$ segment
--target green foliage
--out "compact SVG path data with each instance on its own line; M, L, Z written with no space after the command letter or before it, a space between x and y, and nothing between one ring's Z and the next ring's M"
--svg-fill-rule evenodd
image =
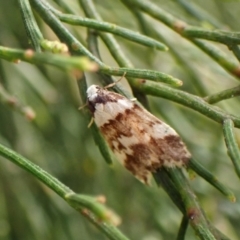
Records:
M0 240L21 239L124 239L185 239L195 239L197 234L200 239L236 239L240 236L239 223L240 195L239 186L240 166L238 149L240 120L237 112L239 104L240 54L239 1L131 0L111 1L65 0L11 0L0 2L0 161L0 227ZM113 89L129 97L133 95L149 110L173 127L185 141L193 157L188 167L202 177L189 178L186 171L161 169L153 177L162 188L155 186L149 187L142 184L117 163L94 125L87 129L90 117L85 108L78 110L86 101L85 88L94 82L107 86L112 80L111 76L123 76L127 78ZM119 215L122 221L120 228L115 227ZM101 202L105 198L92 196L105 195L108 204Z

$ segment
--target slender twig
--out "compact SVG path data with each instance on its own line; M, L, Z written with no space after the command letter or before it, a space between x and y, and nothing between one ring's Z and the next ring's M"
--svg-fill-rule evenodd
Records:
M180 34L182 34L182 36L187 38L195 44L206 53L211 57L221 66L229 72L239 78L240 78L240 68L239 64L237 64L229 59L229 57L225 57L225 54L211 45L200 40L194 38L190 38L184 35L184 30L187 28L188 24L182 20L179 19L167 12L162 9L157 5L151 2L144 0L122 0L123 2L128 1L128 6L131 6L131 8L138 8L149 15L165 24L173 30ZM240 38L238 33L233 36L232 37L230 32L229 36L230 35L228 39L229 41L233 41L234 40L230 38L236 38L237 43L238 42ZM208 35L208 31L207 30L206 35ZM225 34L224 36L226 35L227 36L229 34ZM221 35L221 33L218 34Z
M132 68L132 64L126 62L125 56L121 55L122 63L120 66L128 66L123 68L115 68L108 66L101 61L97 58L78 41L66 28L59 20L50 10L48 4L42 0L30 0L33 6L43 19L53 30L56 34L61 40L62 42L66 42L70 49L73 53L87 56L94 61L100 66L100 70L103 72L111 75L122 76L126 73L126 77L135 78L143 78L151 80L162 81L162 82L170 84L174 86L182 86L182 81L171 76L157 71L153 71L144 69L136 69ZM120 53L118 50L115 55L118 55Z
M201 98L186 92L176 89L174 89L163 84L151 82L146 80L139 80L137 79L129 83L133 85L141 91L147 94L155 96L159 96L181 104L194 110L215 121L222 124L225 119L228 118L232 119L235 125L235 127L240 128L240 118L237 117L233 115L231 115L218 108L211 105L207 103Z
M214 232L212 230L199 204L195 195L191 189L189 185L187 180L180 169L169 169L169 172L174 183L174 184L177 188L181 196L184 203L185 209L185 214L189 221L189 223L193 228L198 237L203 240L215 240Z
M91 54L91 52L86 48L85 48L83 44L78 41L76 37L72 35L70 31L64 26L58 18L54 15L50 9L50 5L46 2L42 0L30 0L30 2L34 8L48 25L49 25L62 42L64 42L68 45L69 49L70 50L74 53L87 56L92 60L96 62L99 66L108 68L108 66L106 65L97 58Z
M116 61L122 68L120 69L123 69L127 70L128 68L132 68L133 64L132 63L126 56L115 39L114 37L109 34L103 33L99 33L99 35ZM101 17L94 6L92 0L79 0L79 1L87 16L99 20L97 21L102 21ZM138 96L139 101L146 107L148 107L148 102L145 95L138 91L138 89L133 86L132 85L132 90L135 96ZM173 79L167 78L162 75L161 80L174 86L180 86L182 82L177 79ZM141 78L146 79L146 77L133 75L129 75L127 71L126 72L126 78L130 81L134 81L133 77L134 78ZM105 72L109 74L111 73ZM142 71L145 72L145 70Z
M233 44L228 44L229 49L230 49L238 60L240 63L240 51L239 47L237 43Z
M240 65L234 61L222 51L218 48L208 43L201 40L195 39L191 39L192 42L213 59L221 66L227 71L231 74L238 78L240 78Z
M102 221L114 224L115 225L119 225L121 221L119 217L111 210L107 208L104 204L105 204L106 200L105 196L100 195L95 197L90 196L81 194L75 194L71 193L64 196L66 200L73 208L77 210L81 210L85 215L88 214L92 214L94 218L98 217L98 222Z
M27 35L29 38L35 51L40 52L41 52L41 49L40 42L43 38L42 34L37 24L33 14L32 11L31 7L29 3L29 0L18 0L19 5L23 20L24 25L27 33Z
M118 43L112 35L107 34L100 32L99 31L99 35L107 46L112 55L116 60L121 67L131 68L134 66L133 65L126 55L124 53ZM93 3L92 0L79 0L80 3L85 13L88 17L95 18L95 19L100 21L102 20L101 17L95 8Z
M127 240L128 238L121 233L113 224L109 222L109 217L107 223L105 217L109 216L108 214L109 210L102 206L100 206L98 202L95 202L95 199L88 196L75 194L70 188L66 186L58 180L35 164L31 162L27 159L10 149L0 144L0 155L6 158L15 164L19 166L30 173L35 177L46 185L61 197L70 205L77 210L82 209L81 213L85 216L105 234L109 239L114 240ZM89 214L84 211L86 208L91 211L92 214ZM101 220L102 216L104 218Z
M62 69L74 70L76 69L88 71L96 71L98 67L96 63L89 61L89 59L85 57L73 57L67 56L48 53L41 53L35 52L31 50L23 50L4 47L0 46L0 58L10 61L22 60L30 63L37 64L47 64L52 65L58 67Z
M173 202L179 209L184 215L185 211L185 207L180 194L178 190L169 176L166 170L167 169L161 168L154 173L153 172L153 176L155 180L158 185L163 187L163 188L167 193L170 198Z
M9 107L16 110L17 111L24 115L27 119L27 120L31 120L30 121L34 119L36 115L34 111L31 107L27 106L24 106L17 98L13 96L9 93L7 91L0 83L0 102Z
M185 236L187 229L189 221L187 217L184 215L183 215L181 223L178 234L176 240L184 240L185 238Z
M210 104L214 104L221 101L228 99L229 99L240 96L240 86L236 86L238 87L235 87L228 89L222 91L208 96L204 97L204 100Z
M238 177L240 177L240 154L238 145L236 139L234 135L234 122L230 119L225 119L223 123L223 132L225 140L226 145L228 150L228 153L231 159Z
M146 35L152 36L155 38L159 39L164 43L168 45L170 50L169 52L173 57L177 64L181 66L187 74L191 80L191 83L190 83L197 93L201 96L205 96L206 94L206 88L203 84L199 76L189 62L178 50L178 46L175 44L170 43L167 38L161 34L155 26L149 22L149 20L143 15L144 14L137 9L135 9L131 8L132 13L136 16L138 23L139 21L139 26L143 31ZM128 2L124 2L125 6Z
M101 60L101 58L98 46L98 34L93 30L88 30L88 34L87 41L88 47L93 54ZM100 71L97 72L100 82L104 85L102 86L106 86L113 83L114 81L111 76L111 75L103 73ZM133 98L132 94L121 86L122 85L118 82L119 83L115 84L114 85L111 89L120 94L130 99Z
M215 31L209 30L205 30L205 29L192 26L187 26L180 32L184 37L191 38L197 38L209 40L225 44L226 45L239 44L240 42L240 34L236 32L232 32L216 30Z
M189 185L188 181L182 173L182 169L167 169L161 168L155 173L153 175L157 183L161 185L170 197L171 199L180 210L195 230L198 236L203 240L210 239L228 240L228 238L224 235L217 229L212 226L205 217L199 205L195 195L191 189Z
M48 173L24 157L10 149L0 144L0 155L6 158L11 161L15 164L22 168L30 173L50 188L56 193L63 198L65 198L65 195L68 194L74 193L71 189L63 184L58 180Z
M208 182L217 189L229 199L230 201L235 202L236 200L236 198L233 193L229 188L225 186L220 182L219 182L213 174L202 166L199 162L192 158L189 162L188 164L188 168L189 167L192 169L200 176Z
M130 30L126 28L121 27L114 24L97 20L88 18L85 18L71 14L64 14L59 11L58 11L51 7L51 11L63 22L73 25L83 26L100 31L108 32L122 37L134 42L135 42L158 50L165 51L169 49L162 43L158 41L151 38Z
M158 82L162 82L173 86L178 87L182 85L182 81L169 75L156 71L144 69L126 68L127 67L116 68L113 67L109 68L100 68L100 70L104 73L117 76L123 76L125 73L125 77L129 80L129 78L138 78L152 80Z

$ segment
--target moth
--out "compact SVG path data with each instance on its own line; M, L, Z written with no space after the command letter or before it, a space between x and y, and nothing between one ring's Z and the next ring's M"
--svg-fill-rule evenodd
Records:
M118 160L138 179L143 183L148 184L152 173L163 166L167 168L182 167L186 165L191 157L191 155L180 137L173 128L160 120L143 108L139 106L136 102L132 101L121 95L96 85L91 85L87 90L87 105L92 114L94 120L97 126Z

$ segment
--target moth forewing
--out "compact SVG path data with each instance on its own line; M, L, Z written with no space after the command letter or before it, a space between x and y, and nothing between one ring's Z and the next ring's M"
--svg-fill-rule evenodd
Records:
M88 103L89 108L93 115L94 120L112 150L121 163L137 178L144 183L148 184L152 172L163 166L168 167L181 167L187 164L191 156L183 142L175 130L135 103L119 94L111 92L96 85L92 85L87 89Z

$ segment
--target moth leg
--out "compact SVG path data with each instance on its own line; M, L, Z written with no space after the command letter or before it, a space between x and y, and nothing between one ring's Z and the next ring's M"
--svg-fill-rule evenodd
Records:
M85 108L88 104L89 103L85 103L85 104L79 107L78 110L81 110Z
M87 127L90 128L94 121L94 118L92 116L91 119Z

